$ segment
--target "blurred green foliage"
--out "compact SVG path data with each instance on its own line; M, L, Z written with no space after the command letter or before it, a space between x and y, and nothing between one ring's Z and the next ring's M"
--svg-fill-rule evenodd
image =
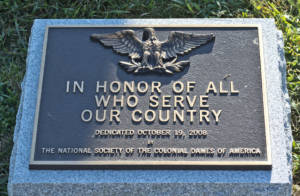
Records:
M289 93L291 98L292 114L292 128L295 141L293 147L294 169L294 184L300 184L300 142L300 130L299 126L300 120L300 104L299 100L300 94L300 82L299 47L300 43L299 32L300 32L299 25L300 0L253 0L249 1L245 0L174 0L170 1L148 0L143 1L135 0L130 0L126 1L120 0L80 0L76 1L70 0L27 0L23 1L19 0L0 0L0 27L1 31L0 38L0 195L7 195L7 187L9 159L13 144L12 138L21 90L21 83L26 67L26 60L28 41L33 20L37 18L145 18L186 18L219 17L223 18L227 17L270 17L275 18L276 24L279 29L283 31L285 46L285 52L287 63L287 76Z
M284 38L284 42L285 56L287 64L287 85L289 93L291 99L292 119L292 127L294 139L293 146L293 170L294 184L300 184L300 117L300 63L299 59L300 55L300 30L299 26L300 22L300 1L292 0L284 1L278 0L266 1L252 0L251 2L254 7L254 15L257 16L266 17L271 18L269 17L275 18L276 24L279 29L283 32Z

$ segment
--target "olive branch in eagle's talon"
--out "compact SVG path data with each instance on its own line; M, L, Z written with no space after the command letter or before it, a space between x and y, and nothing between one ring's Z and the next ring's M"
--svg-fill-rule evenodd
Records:
M170 74L183 71L185 67L189 65L190 61L182 61L176 62L178 54L183 55L195 48L205 44L214 39L214 34L193 34L176 31L171 31L167 41L160 42L156 36L154 28L145 28L143 34L142 41L138 38L133 30L124 30L109 34L94 34L90 36L92 40L100 42L105 46L112 47L114 51L120 54L127 55L131 58L131 62L121 61L118 63L128 72L137 73L154 72Z

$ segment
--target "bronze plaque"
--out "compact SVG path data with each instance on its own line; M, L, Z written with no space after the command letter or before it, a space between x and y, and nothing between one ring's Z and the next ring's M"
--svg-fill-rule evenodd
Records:
M30 164L30 169L210 169L271 169L271 161L269 143L268 113L265 92L264 71L261 32L260 27L256 25L234 26L230 25L212 26L155 26L50 26L46 28L43 56L41 68Z

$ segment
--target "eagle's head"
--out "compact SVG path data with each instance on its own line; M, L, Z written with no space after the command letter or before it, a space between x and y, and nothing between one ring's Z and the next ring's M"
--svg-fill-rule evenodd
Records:
M152 41L157 40L156 33L155 35L155 30L152 28L144 28L143 36L142 37L142 41L146 41L148 40Z

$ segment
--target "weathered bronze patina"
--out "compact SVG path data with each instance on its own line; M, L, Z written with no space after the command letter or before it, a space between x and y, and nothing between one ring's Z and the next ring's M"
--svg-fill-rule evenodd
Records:
M209 26L127 26L47 27L45 38L43 59L41 69L39 89L33 135L30 168L35 169L215 169L271 169L268 118L265 90L262 44L259 26Z
M191 62L185 61L176 62L178 54L183 55L189 52L193 49L209 42L214 38L213 34L208 35L204 34L192 34L176 31L171 31L167 40L162 42L158 39L153 28L145 28L143 33L142 40L138 38L133 30L124 30L111 34L95 34L91 35L91 39L98 41L106 46L111 46L115 52L122 54L128 54L131 58L131 62L121 61L118 63L128 72L138 73L153 72L172 74L181 71Z

